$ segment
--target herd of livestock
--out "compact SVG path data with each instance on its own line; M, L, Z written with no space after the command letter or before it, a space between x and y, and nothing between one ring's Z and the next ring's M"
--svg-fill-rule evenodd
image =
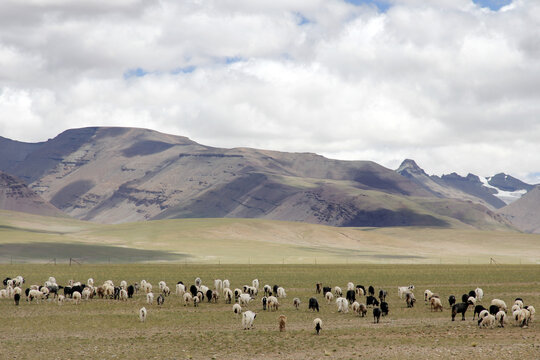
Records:
M41 285L24 286L25 280L21 275L13 278L6 277L3 281L4 288L0 289L0 299L12 299L17 306L23 294L28 302L39 302L45 300L55 301L61 306L66 300L78 305L81 301L96 298L126 301L141 292L145 297L148 305L154 305L154 289L151 283L145 280L129 285L123 280L117 286L110 279L95 287L93 278L89 278L85 284L71 280L64 286L58 285L54 277L50 277ZM179 281L175 286L174 292L181 300L185 306L197 306L204 301L216 303L220 300L232 305L233 312L242 317L242 325L244 329L252 329L257 314L250 310L245 310L249 303L255 301L261 291L260 303L263 311L277 311L287 296L285 289L278 285L264 285L260 290L259 279L254 279L251 284L232 289L229 280L214 280L212 289L203 284L201 278L196 278L192 286ZM390 309L387 301L387 290L380 289L376 298L374 286L370 286L366 289L363 285L356 285L349 281L345 291L338 286L332 287L317 283L315 287L315 296L308 299L308 311L319 312L319 300L316 295L321 296L327 304L335 303L339 313L353 312L364 318L371 307L374 323L379 323L381 316L388 316ZM482 288L477 288L462 295L458 303L455 294L448 297L452 322L459 313L464 321L467 309L472 308L474 321L477 317L478 326L482 328L502 327L510 321L507 304L502 300L494 298L486 309L481 303L484 296ZM525 305L522 298L517 297L510 309L511 320L516 326L527 327L534 320L535 308L531 305ZM443 302L437 294L429 290L424 290L424 299L425 305L429 304L431 311L443 311ZM405 301L407 307L414 307L416 300L413 285L398 287L398 296ZM163 281L159 281L156 302L159 307L171 293L169 286ZM280 332L285 330L287 319L285 315L279 315L278 322ZM318 335L322 329L322 320L318 317L312 322ZM139 309L139 320L145 322L148 313L145 307ZM298 310L302 301L296 296L291 303Z

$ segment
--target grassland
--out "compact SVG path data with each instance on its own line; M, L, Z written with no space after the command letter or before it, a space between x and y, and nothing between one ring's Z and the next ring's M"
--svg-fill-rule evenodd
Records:
M250 219L197 219L165 220L113 225L105 225L64 218L54 218L4 211L0 211L0 263L46 262L68 262L70 257L86 263L165 262L200 263L279 264L366 263L422 263L487 264L492 257L499 263L540 264L540 252L534 251L540 242L540 235L526 234L509 231L480 231L475 229L431 228L422 227L386 228L341 228L301 223Z
M148 321L140 324L137 315L138 309L146 304L141 293L127 302L95 299L76 305L69 303L59 306L53 302L33 303L23 302L17 308L10 299L0 299L0 359L66 358L195 359L362 359L446 358L461 359L540 359L540 333L536 321L524 329L508 324L505 328L478 329L470 311L466 321L451 321L446 299L451 294L460 295L478 286L482 287L485 294L484 305L488 305L491 299L500 298L511 304L516 296L521 296L526 303L540 307L540 267L535 265L279 265L196 265L170 264L86 265L78 266L26 265L0 265L0 275L7 276L24 275L28 284L41 283L53 275L61 285L72 279L84 281L92 276L98 284L109 278L118 283L123 279L131 283L145 279L156 285L162 279L172 287L178 281L191 284L198 275L210 287L214 278L231 279L231 287L240 287L256 277L263 284L278 284L285 287L287 294L278 312L263 312L260 303L260 296L250 304L249 309L257 313L254 330L242 331L241 320L232 313L231 306L220 301L216 304L203 303L198 308L184 307L175 295L168 296L162 308L147 305ZM346 287L347 281L387 289L390 314L378 324L373 324L372 317L362 318L350 313L338 314L335 304L327 305L320 295L315 295L314 284L319 281L327 285ZM444 312L432 313L420 298L415 308L408 309L397 295L396 286L415 283L418 298L428 288L440 294L445 306ZM306 308L310 296L318 297L321 308L320 313L313 313ZM315 336L311 323L316 316L324 321L322 335ZM288 317L287 332L278 332L277 319L281 313ZM302 300L300 310L295 310L291 302L295 296Z

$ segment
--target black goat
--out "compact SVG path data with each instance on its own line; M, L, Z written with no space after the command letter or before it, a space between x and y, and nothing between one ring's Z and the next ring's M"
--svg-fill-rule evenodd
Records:
M375 291L373 286L370 285L368 288L368 291L369 295L373 296L375 295Z
M14 296L15 305L18 306L19 304L20 298L20 294L16 293Z
M382 289L379 292L379 300L382 302L380 303L385 302L387 294L387 291Z
M375 306L379 306L379 302L375 297L370 295L371 296L367 296L366 301L366 305L368 306L372 305Z
M489 308L489 313L492 315L496 315L499 311L500 310L498 306L496 305L491 305Z
M478 315L479 315L481 311L486 310L487 310L484 306L480 305L476 305L474 309L473 317L473 321L478 313Z
M382 313L380 308L376 307L374 308L373 309L374 323L379 323L380 318L381 314Z
M462 302L465 303L468 301L469 295L467 294L463 294L461 298Z
M383 316L387 316L389 312L389 306L387 302L382 301L380 305L380 306L382 313Z
M309 300L308 309L319 312L319 305L317 299L313 297L312 296Z
M323 287L323 295L326 295L327 292L331 292L332 291L331 287L325 286L327 287Z
M212 290L208 289L210 290L207 290L206 295L207 301L210 302L211 302L212 298Z
M450 295L448 299L449 305L452 306L456 303L456 299L454 295Z
M129 285L127 288L127 290L128 298L132 298L135 291L135 287L133 285Z
M460 303L458 303L453 305L452 308L452 321L454 321L457 314L460 313L462 314L462 321L466 320L465 319L465 314L468 308L469 304L470 303L464 302Z
M191 296L196 296L198 291L197 287L195 285L191 285L190 288L190 293L193 295Z
M319 294L321 293L322 289L322 283L316 283L316 293Z
M267 298L265 295L262 299L262 302L263 310L266 310L267 308Z
M348 290L346 293L346 298L349 302L350 303L354 303L352 302L356 301L356 295L355 290Z

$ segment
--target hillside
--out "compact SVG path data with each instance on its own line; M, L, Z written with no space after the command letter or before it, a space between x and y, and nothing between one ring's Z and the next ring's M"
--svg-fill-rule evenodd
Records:
M312 153L290 153L244 148L222 149L201 145L185 137L175 136L144 129L95 127L68 130L45 142L32 145L3 139L0 143L0 150L9 147L11 153L19 151L25 157L19 156L16 161L1 160L2 168L27 182L30 188L63 212L77 219L106 223L120 223L154 219L234 217L297 221L337 226L427 226L490 229L507 229L511 224L491 211L495 208L489 202L454 188L436 189L370 161L343 161L328 159ZM0 158L9 157L0 151Z
M504 208L499 210L499 214L500 214L513 223L516 227L522 231L530 233L540 233L540 187L536 186L530 191L524 195L518 200Z

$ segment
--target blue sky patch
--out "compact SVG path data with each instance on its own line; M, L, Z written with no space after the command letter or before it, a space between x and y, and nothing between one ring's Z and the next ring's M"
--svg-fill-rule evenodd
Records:
M135 77L143 77L149 73L149 72L141 68L137 68L133 69L130 69L125 72L124 73L123 75L124 79L127 79Z
M196 70L196 66L192 65L189 66L176 68L170 71L170 73L174 75L179 74L184 74L191 73Z
M513 0L472 0L475 4L481 7L488 8L493 11L497 11L504 6L508 5L513 2L511 1Z
M295 14L297 18L297 25L301 26L304 25L311 23L313 21L311 21L302 14L298 12Z
M245 60L242 57L238 56L234 56L232 57L226 57L225 59L225 63L227 64L231 64Z
M386 12L391 6L391 5L388 1L380 0L345 0L345 2L355 5L359 6L362 5L373 5L377 7L380 13L381 12Z

